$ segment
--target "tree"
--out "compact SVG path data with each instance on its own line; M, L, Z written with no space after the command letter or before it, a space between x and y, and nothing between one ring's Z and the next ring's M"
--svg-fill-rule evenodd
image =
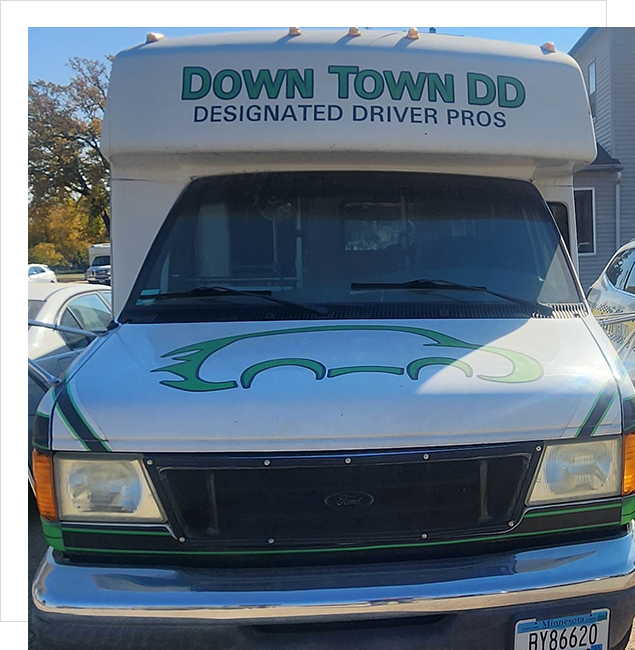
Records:
M91 219L101 220L110 233L109 196L109 166L100 149L101 130L107 91L107 69L105 64L95 60L72 58L68 64L75 73L68 85L60 85L40 80L29 84L29 176L30 206L36 209L48 208L63 205L68 209L70 200Z
M41 206L29 206L29 261L64 268L83 266L88 262L88 247L95 242L105 241L105 229L101 219L90 218L84 202L75 202L70 199L63 199L58 202Z
M65 261L63 255L57 251L55 245L49 242L42 242L29 249L29 259L30 263L34 263L45 264L51 266L64 266Z

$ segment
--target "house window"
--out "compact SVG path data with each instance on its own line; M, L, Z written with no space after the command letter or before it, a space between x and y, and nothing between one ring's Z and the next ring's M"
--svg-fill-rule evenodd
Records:
M589 65L587 71L587 85L588 87L589 101L592 115L595 119L596 115L596 68L595 61L592 61Z
M579 254L595 254L595 214L594 189L576 189L574 193L575 207L576 227Z

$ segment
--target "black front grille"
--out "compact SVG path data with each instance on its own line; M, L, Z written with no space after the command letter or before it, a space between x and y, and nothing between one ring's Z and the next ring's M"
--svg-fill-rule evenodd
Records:
M521 445L499 445L424 451L331 454L234 456L220 455L191 457L155 457L153 469L174 530L186 537L188 543L212 550L244 551L372 546L428 542L475 537L509 530L510 522L518 521L524 498L537 458L534 444Z

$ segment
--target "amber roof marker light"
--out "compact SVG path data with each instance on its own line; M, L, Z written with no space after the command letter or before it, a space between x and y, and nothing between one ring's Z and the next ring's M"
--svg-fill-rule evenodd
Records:
M290 27L288 33L289 36L299 36L302 34L302 30L298 27Z
M356 37L361 36L361 31L356 27L350 27L348 31L348 36L351 37Z
M166 37L162 34L157 32L149 32L146 36L146 43L150 43L157 42Z
M407 38L415 40L419 38L419 32L418 28L414 27L410 27L407 33Z
M556 49L554 43L549 41L550 42L546 42L541 45L541 50L545 53L555 53Z

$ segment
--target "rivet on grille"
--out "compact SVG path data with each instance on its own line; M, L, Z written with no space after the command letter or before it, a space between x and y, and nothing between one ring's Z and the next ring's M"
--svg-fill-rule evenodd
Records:
M425 533L422 533L421 536L422 539L427 539L428 537L429 536Z
M264 460L263 464L266 466L269 466L271 462L271 461L267 459L268 460Z
M275 542L274 538L269 538L268 541L269 544L273 544Z
M153 460L151 459L147 459L146 462L147 465L153 465Z
M422 455L424 460L428 460L430 456L428 455L430 454L426 453Z
M346 458L345 461L346 464L351 464L352 460L351 458Z
M516 522L512 520L508 522L508 525L510 528L515 526L516 524Z
M537 452L538 452L542 451L542 447L540 446L536 446L536 448L535 448Z
M180 537L179 540L179 542L184 543L186 541L185 537Z

